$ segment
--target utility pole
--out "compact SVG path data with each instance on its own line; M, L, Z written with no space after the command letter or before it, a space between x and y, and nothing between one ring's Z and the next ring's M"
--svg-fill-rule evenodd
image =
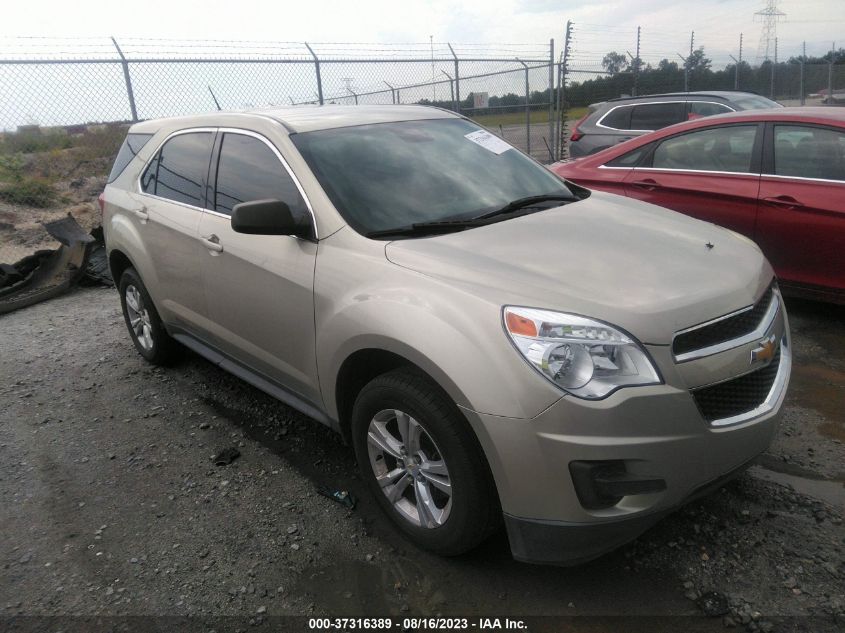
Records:
M737 90L739 85L739 77L740 67L742 63L743 55L743 33L740 33L739 48L739 57L736 76L736 84Z

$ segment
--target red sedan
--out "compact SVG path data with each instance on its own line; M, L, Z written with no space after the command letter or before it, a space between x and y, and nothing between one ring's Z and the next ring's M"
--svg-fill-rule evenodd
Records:
M755 240L773 265L783 289L812 298L845 303L845 108L808 107L745 111L689 121L642 136L581 159L551 165L553 171L576 184L639 199L730 228Z

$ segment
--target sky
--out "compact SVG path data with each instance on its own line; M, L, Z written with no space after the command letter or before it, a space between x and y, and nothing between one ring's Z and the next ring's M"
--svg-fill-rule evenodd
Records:
M0 36L96 37L101 36L200 39L397 43L434 41L472 43L545 43L554 37L560 48L567 19L575 23L576 52L587 57L625 46L634 48L636 27L642 25L644 58L669 56L689 48L690 31L695 30L696 48L700 43L716 61L738 52L739 33L744 33L744 58L754 60L762 25L753 15L765 5L764 0L313 0L306 2L283 0L147 0L141 3L126 3L113 0L33 0L29 2L8 2L0 11ZM845 43L845 0L780 0L777 7L787 15L778 25L780 58L799 54L802 41L807 40L808 54L822 54L835 39Z

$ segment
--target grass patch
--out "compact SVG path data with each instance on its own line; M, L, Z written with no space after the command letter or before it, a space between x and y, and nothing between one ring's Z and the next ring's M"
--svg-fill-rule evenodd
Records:
M484 127L495 129L499 126L525 125L525 110L522 111L485 114L475 116L468 114L469 117ZM532 125L537 125L549 122L549 112L547 108L545 109L530 110L530 121ZM580 107L567 110L566 115L568 120L573 119L579 119L587 113L587 107Z
M0 186L0 200L14 204L38 208L46 208L52 205L57 199L58 195L53 185L44 179L28 177L24 177Z

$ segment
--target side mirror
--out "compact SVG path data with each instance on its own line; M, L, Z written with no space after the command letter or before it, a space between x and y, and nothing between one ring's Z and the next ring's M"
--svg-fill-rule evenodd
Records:
M312 238L312 228L310 220L307 216L295 217L286 203L276 199L268 199L239 203L233 207L231 218L232 229L237 233L263 235L287 235L300 237L308 239Z

